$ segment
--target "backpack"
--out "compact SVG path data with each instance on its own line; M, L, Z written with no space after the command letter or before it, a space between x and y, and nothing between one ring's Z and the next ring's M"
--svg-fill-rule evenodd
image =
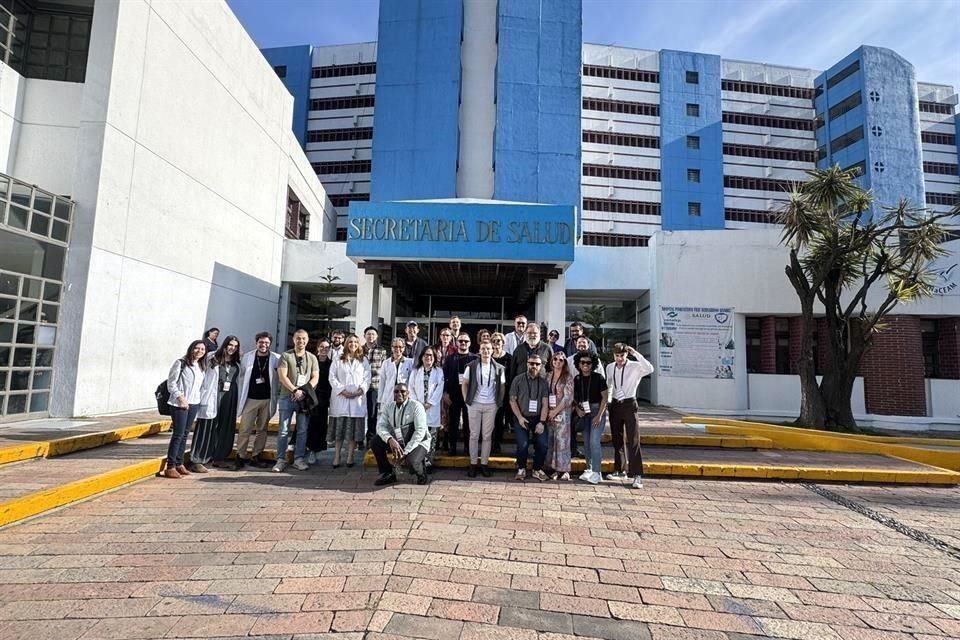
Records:
M165 416L171 416L171 407L168 403L170 395L166 379L159 384L155 392L155 396L157 403L157 408L160 415Z

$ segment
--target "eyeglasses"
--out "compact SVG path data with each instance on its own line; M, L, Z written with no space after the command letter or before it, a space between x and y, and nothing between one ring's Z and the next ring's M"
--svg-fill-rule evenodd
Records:
M458 340L457 342L460 344L469 344L470 342L470 340Z
M588 366L590 367L594 366L592 361L581 361L579 364L580 367Z
M518 326L522 326L528 324L524 321L517 321L514 323Z

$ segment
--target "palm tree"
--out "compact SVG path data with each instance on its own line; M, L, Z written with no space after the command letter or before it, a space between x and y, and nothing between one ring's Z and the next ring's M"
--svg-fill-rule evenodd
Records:
M932 266L935 259L948 254L942 245L949 231L940 220L960 215L960 202L946 214L933 214L902 199L896 206L875 206L872 195L855 183L856 170L845 171L837 166L809 171L810 180L795 185L777 219L783 226L782 243L789 248L789 263L784 270L800 301L803 328L799 366L801 381L801 411L796 424L840 430L857 428L850 403L854 382L862 359L871 346L873 334L883 329L883 319L899 304L930 296L935 276ZM814 314L818 304L822 307L827 331L819 339L828 345L829 361L821 382L817 384L814 360ZM886 286L886 294L878 304L868 303L868 292L879 282Z

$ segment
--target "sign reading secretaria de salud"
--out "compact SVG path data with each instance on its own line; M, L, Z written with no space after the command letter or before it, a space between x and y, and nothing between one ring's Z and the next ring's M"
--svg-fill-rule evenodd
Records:
M697 378L734 379L735 358L734 325L733 308L660 306L659 364L658 373L662 376Z

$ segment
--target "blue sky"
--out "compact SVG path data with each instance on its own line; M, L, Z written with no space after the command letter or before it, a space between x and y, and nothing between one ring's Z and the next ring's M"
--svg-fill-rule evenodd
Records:
M586 42L650 49L668 48L717 54L729 58L825 70L862 43L891 48L915 64L919 81L960 85L960 0L583 0L583 37ZM378 0L227 0L230 6L260 47L306 44L322 45L376 40Z

